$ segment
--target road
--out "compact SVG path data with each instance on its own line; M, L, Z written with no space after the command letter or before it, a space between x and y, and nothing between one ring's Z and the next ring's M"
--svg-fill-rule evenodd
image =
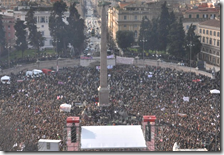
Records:
M15 75L16 74L23 70L29 70L38 69L38 64L34 63L35 64L29 64L20 66L16 66L16 67L4 70L3 69L3 73L0 73L1 76L1 74L5 75L9 75L12 71ZM60 60L58 64L59 64L59 69L65 67L70 67L79 66L80 64L80 63L79 59L62 59L64 60ZM163 68L165 67L179 70L183 70L185 72L190 72L190 67L182 66L178 66L177 64L164 62L159 62L158 66L162 67ZM39 65L39 69L47 68L51 68L52 66L55 70L57 65L57 60L52 60L50 61L41 61ZM157 65L157 61L155 60L145 59L145 61L141 60L139 60L135 61L135 65L142 66L148 65L155 66ZM196 73L197 74L201 74L206 76L211 77L211 74L203 71L197 70L195 68L191 68L191 71Z

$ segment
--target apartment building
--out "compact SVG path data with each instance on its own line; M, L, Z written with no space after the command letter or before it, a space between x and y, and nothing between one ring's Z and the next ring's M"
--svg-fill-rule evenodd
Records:
M220 38L221 34L220 33L220 20L213 19L202 22L201 21L198 25L198 32L201 37L200 39L201 39L202 46L201 51L199 55L199 59L206 61L206 63L212 64L213 65L220 66L220 43L221 45Z
M46 39L44 43L43 49L44 48L53 48L52 41L53 43L53 39L50 34L49 25L48 27L49 23L50 11L36 11L34 17L36 19L37 23L37 27L38 31L40 31L42 33L43 37L47 38ZM19 19L25 21L25 16L27 12L28 11L14 11L13 15L15 19ZM63 21L66 23L67 21L67 17L69 16L69 12L65 12L64 15Z
M113 7L109 8L108 13L108 30L113 39L116 40L116 32L120 30L129 30L134 32L135 36L135 41L137 42L139 34L140 27L142 19L145 16L147 16L149 20L160 15L161 9L161 3L157 2L152 2L148 3L142 2L119 2L117 7Z
M196 7L196 5L193 9L185 10L187 11L183 12L183 26L186 33L187 33L188 30L191 24L193 24L194 25L196 29L195 28L195 33L199 32L198 31L198 24L201 22L205 21L209 19L214 19L220 15L220 8L211 7L213 8L205 7Z

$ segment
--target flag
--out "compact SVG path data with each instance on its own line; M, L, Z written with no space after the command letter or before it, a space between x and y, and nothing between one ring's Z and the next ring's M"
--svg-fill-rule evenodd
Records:
M13 148L17 146L17 144L16 142L13 146Z

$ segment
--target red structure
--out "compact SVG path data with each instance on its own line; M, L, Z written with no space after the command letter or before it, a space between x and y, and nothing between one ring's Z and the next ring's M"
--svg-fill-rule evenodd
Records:
M145 115L147 116L143 116L142 125L142 127L144 135L146 134L145 131L146 125L147 127L148 121L151 125L151 141L147 141L146 139L146 144L149 152L150 151L155 151L155 124L156 116L154 115Z
M80 124L79 117L77 117L71 116L73 117L68 117L66 121L67 127L67 142L66 140L67 146L67 151L79 151L80 141ZM76 127L76 138L77 136L76 140L77 139L75 143L72 143L71 140L71 126L73 126L73 122Z

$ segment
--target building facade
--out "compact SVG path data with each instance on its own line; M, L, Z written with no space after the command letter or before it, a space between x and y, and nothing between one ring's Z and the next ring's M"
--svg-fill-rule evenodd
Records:
M10 16L3 15L2 18L3 16L3 24L5 33L5 37L6 45L7 47L12 46L14 45L15 41L15 31L14 27L15 23L15 18Z
M198 31L198 24L201 22L205 21L209 19L214 19L219 16L220 12L220 8L206 8L208 7L204 8L196 7L195 8L187 10L184 12L183 13L183 26L186 33L187 33L188 30L191 24L195 26L195 33L199 32Z
M49 27L49 23L50 11L35 11L34 19L35 18L37 22L36 24L38 32L39 30L45 38L43 49L44 48L53 48L52 41L53 43L53 38L51 37ZM15 20L19 19L23 21L25 21L25 18L27 11L14 11L9 13L4 13L7 14L7 15L15 18ZM64 15L63 21L66 23L67 23L67 17L69 16L69 12L65 12Z
M199 23L198 26L198 34L202 37L200 38L201 40L202 46L201 51L199 55L199 59L202 60L203 60L207 63L218 66L220 66L220 34L220 20L214 19L210 20L209 20Z
M133 31L135 35L134 34L136 43L137 42L139 34L140 26L142 21L142 17L147 16L149 20L153 19L154 17L158 17L161 11L161 3L155 2L148 3L142 2L119 2L119 3L118 7L113 7L108 10L108 30L113 39L116 40L116 32L120 30L126 30Z

